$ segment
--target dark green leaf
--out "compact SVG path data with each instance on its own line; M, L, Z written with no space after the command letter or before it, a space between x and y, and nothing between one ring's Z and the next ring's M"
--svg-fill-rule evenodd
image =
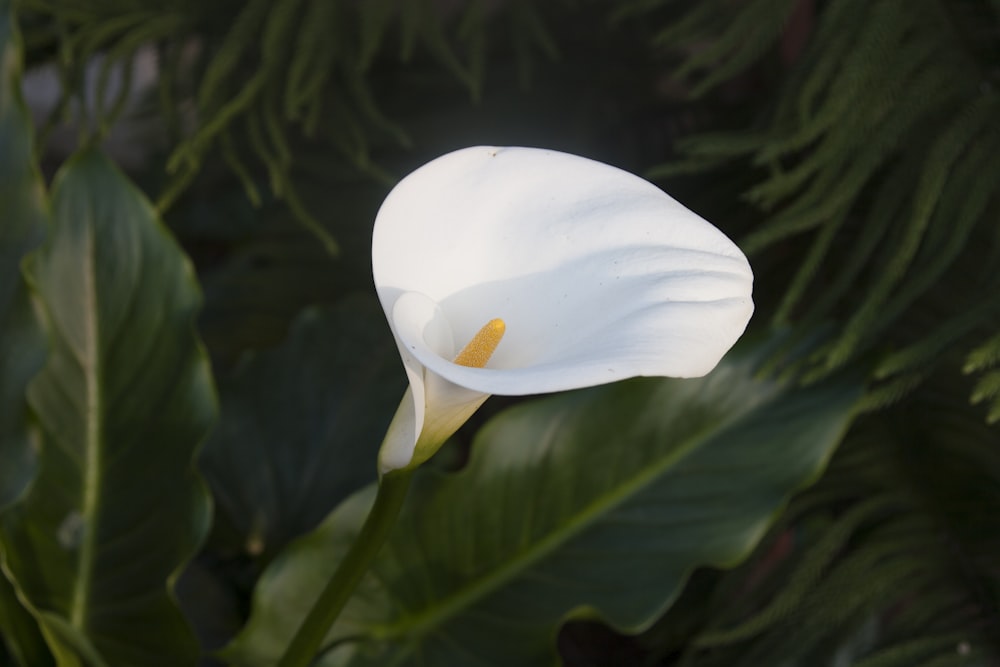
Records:
M41 367L44 357L44 340L38 330L20 269L21 260L27 252L39 243L44 232L45 217L44 188L33 154L33 129L20 93L21 56L19 38L13 19L9 0L0 0L0 509L22 494L36 473L36 447L27 422L26 385Z
M422 474L393 535L328 639L342 643L325 658L326 665L548 665L554 662L554 635L561 620L599 615L621 630L640 631L672 602L690 571L699 565L730 566L747 556L791 492L817 477L849 423L860 388L846 381L784 394L777 384L752 380L748 364L725 363L706 378L696 380L642 379L544 399L509 410L487 424L474 442L474 456L467 470L454 475ZM271 665L357 530L373 495L370 489L347 500L319 529L296 544L266 572L256 592L254 614L244 634L228 649L226 657L241 665Z
M292 538L315 527L344 497L375 479L377 450L393 413L403 393L406 378L381 308L375 300L349 299L332 308L307 310L295 323L284 345L249 358L230 379L221 383L222 417L202 456L201 464L222 512L236 528L247 552L272 554Z
M32 312L26 284L21 276L20 263L25 254L41 241L46 215L43 184L33 155L33 128L19 90L22 67L21 44L9 0L0 0L0 509L19 498L37 473L37 441L28 421L26 386L43 364L45 343ZM43 667L53 663L35 620L19 601L12 586L0 571L0 638L17 664Z
M17 600L14 589L0 571L0 645L0 665L6 664L2 661L4 643L18 666L29 667L47 667L54 664L35 619Z
M994 665L1000 655L1000 570L996 568L1000 544L1000 453L997 429L984 424L978 411L964 400L965 386L940 375L896 408L857 420L820 481L791 502L784 521L751 559L701 591L702 613L685 635L652 637L659 655L680 655L677 664L701 667L757 667L761 665L884 667L912 667L916 665ZM662 627L692 613L691 605L671 610Z
M47 365L29 387L29 401L42 430L41 472L23 501L3 514L1 537L7 572L37 618L60 664L176 666L194 663L200 650L171 596L172 580L206 534L210 517L208 497L192 466L192 456L215 414L215 399L208 362L193 332L193 320L200 298L190 264L160 223L150 204L105 157L90 151L73 159L57 177L53 190L53 223L48 242L29 259L26 271L45 317L52 348Z

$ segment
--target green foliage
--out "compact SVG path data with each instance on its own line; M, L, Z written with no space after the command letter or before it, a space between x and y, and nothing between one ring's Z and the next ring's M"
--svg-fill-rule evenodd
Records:
M121 664L174 665L190 662L199 654L199 646L171 597L168 583L201 542L209 526L209 500L193 468L192 455L216 413L209 364L191 328L200 297L189 264L159 222L153 208L105 157L88 151L67 164L56 179L52 194L52 221L47 241L28 261L26 272L44 318L51 351L45 367L29 386L28 399L42 433L39 474L23 500L0 515L0 548L4 570L40 626L58 664L114 665Z
M17 598L15 589L5 577L0 576L0 630L3 634L3 640L16 665L28 665L40 667L49 667L54 664L52 656L47 647L37 622ZM4 653L0 648L0 664L7 665L2 660Z
M670 602L693 567L704 564L732 565L749 552L789 492L816 477L848 424L859 393L856 383L841 381L787 394L776 383L752 380L752 364L732 362L700 380L636 380L536 401L500 414L478 432L469 466L459 474L421 476L391 539L329 638L336 646L323 665L460 664L474 654L480 664L551 664L554 631L564 616L601 616L618 628L634 631L648 625ZM373 495L365 491L345 503L318 530L294 545L267 570L256 592L254 613L244 634L225 654L238 665L271 665L359 526Z
M418 47L464 84L474 99L481 97L488 41L487 26L509 21L512 45L525 65L536 50L555 56L555 47L531 2L520 0L496 6L476 0L449 11L428 0L399 3L394 0L304 2L300 0L251 0L247 2L198 3L176 0L153 5L126 0L95 3L76 0L20 0L21 11L39 18L28 39L42 47L59 47L65 97L51 120L52 124L68 113L71 95L85 100L83 68L97 55L102 62L90 120L87 103L76 106L99 140L120 115L130 93L131 64L140 49L155 46L159 57L159 103L178 142L165 166L172 177L159 197L160 210L168 209L191 184L213 151L220 150L230 168L239 177L250 200L259 206L262 200L253 164L266 169L271 192L282 199L331 254L338 254L339 246L327 228L304 206L292 173L294 144L302 140L328 143L357 169L387 183L393 179L371 160L371 148L389 141L405 147L412 143L407 133L380 110L366 74L377 58L384 58L389 35L395 36L402 60L414 59ZM111 70L120 65L126 78L115 100L107 100L106 89Z
M987 419L991 424L1000 421L1000 370L993 368L1000 365L1000 333L970 352L967 357L963 370L967 373L980 372L982 375L973 390L972 401L976 403L990 401L989 410Z
M1000 315L996 272L985 268L995 258L983 250L998 218L997 175L1000 171L1000 97L994 59L1000 20L981 2L836 0L816 10L815 25L787 22L794 3L759 0L744 3L740 17L731 17L718 2L701 2L671 22L656 39L682 52L682 64L676 73L698 96L759 62L765 43L805 36L803 52L785 56L783 85L752 128L691 137L682 146L688 161L653 171L661 176L689 164L702 168L740 157L761 170L761 181L745 193L749 201L766 213L765 221L740 244L751 254L798 252L801 258L771 319L776 327L814 324L833 318L842 323L835 335L795 362L808 379L818 378L889 343L896 349L882 352L876 375L887 381L872 407L902 396L941 359L962 363L944 351L961 345L967 352ZM948 299L949 310L966 315L943 318L914 334L907 317L940 297ZM632 13L647 12L677 3L632 3ZM961 282L971 266L984 268L969 286ZM984 395L994 396L987 377ZM815 4L803 2L798 12ZM694 48L707 40L711 47Z
M271 558L292 538L314 528L345 496L375 480L378 446L404 390L396 349L377 302L355 298L328 309L307 309L294 324L283 346L254 354L220 382L221 420L201 455L201 465L217 503L217 522L227 522L240 538L242 552Z
M983 424L976 412L939 393L920 392L900 414L869 417L845 442L822 481L796 499L756 557L715 583L678 663L687 667L848 664L866 667L903 667L939 665L988 665L1000 651L997 611L1000 606L1000 577L995 567L1000 531L1000 459L994 431ZM677 650L678 646L653 632L648 639L660 653Z
M28 291L20 270L21 259L40 241L46 218L43 187L33 155L31 124L20 93L21 57L19 36L8 1L0 1L0 210L5 212L0 228L0 512L24 493L37 474L37 436L30 423L25 393L29 381L42 365L44 349L38 326L30 307ZM37 623L17 598L16 592L4 574L0 571L0 633L7 651L18 664L45 667L53 663ZM5 653L0 648L0 660Z
M0 209L3 213L3 222L0 226L0 462L0 510L20 495L33 478L36 471L35 443L27 418L27 409L24 393L28 382L41 366L44 350L29 302L26 285L21 277L20 263L25 254L41 240L46 215L43 186L33 155L32 127L22 100L20 90L21 60L19 38L8 3L4 0L0 5Z
M374 479L374 451L406 380L374 303L343 296L370 289L370 222L393 177L459 144L546 144L661 177L682 202L708 201L703 212L753 255L757 328L770 327L767 362L752 379L746 367L727 365L707 380L634 382L514 406L497 398L457 436L419 480L400 528L334 633L325 664L381 664L552 663L557 645L565 664L711 667L715 665L989 665L997 660L999 476L996 448L1000 403L998 192L1000 177L1000 5L994 0L629 0L617 3L399 0L12 0L0 0L0 621L0 665L193 664L247 627L226 654L250 664L269 664L360 523L371 493L348 494ZM162 125L144 143L146 161L130 174L160 205L197 273L126 178L92 151L70 159L49 199L41 172L56 168L46 148L66 121L85 149L155 110ZM20 94L22 63L57 67L64 98L36 134ZM207 500L190 464L215 412L211 377L192 330L198 279L207 296L197 330L210 348L221 395L220 421L198 460L217 502L214 529L206 544ZM784 506L787 495L821 473L855 404L855 390L834 380L845 366L871 383L859 405L870 413L850 433L821 482ZM591 643L575 658L574 643L603 621L628 658ZM27 265L38 290L34 312L21 262L42 241L52 200L57 204L51 239ZM158 56L155 86L139 86L129 65L151 50ZM283 548L336 508L318 530Z

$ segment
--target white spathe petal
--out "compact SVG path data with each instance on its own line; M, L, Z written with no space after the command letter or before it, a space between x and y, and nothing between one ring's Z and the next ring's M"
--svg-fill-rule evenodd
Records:
M486 394L534 394L606 383L634 376L698 376L709 372L743 332L752 312L752 271L740 250L717 229L644 180L608 165L561 153L539 149L475 147L444 155L412 173L391 192L378 213L373 238L373 268L376 287L408 368L412 386L417 365L455 385ZM454 365L451 358L487 321L498 317L506 321L506 335L485 370Z
M394 416L381 445L378 456L379 473L405 468L411 463L419 431L417 426L418 420L412 386L407 389ZM419 420L421 427L423 422L423 398L420 402ZM422 390L422 379L420 385Z
M431 457L445 440L467 421L489 396L454 384L429 372L415 385L411 382L390 425L379 452L379 468L381 473L403 468L418 466ZM419 387L420 399L414 390Z
M382 473L423 463L479 408L490 395L455 384L432 372L419 362L413 353L416 347L421 347L421 355L454 358L456 351L451 329L437 304L425 296L415 293L407 293L395 302L390 319L394 330L419 331L412 346L399 338L398 346L408 376L409 386L391 423L379 452L379 468Z

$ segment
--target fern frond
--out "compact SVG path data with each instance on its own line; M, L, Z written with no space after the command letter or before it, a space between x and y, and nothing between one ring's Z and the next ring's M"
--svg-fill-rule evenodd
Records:
M820 265L827 256L840 230L840 220L835 220L824 226L817 234L810 249L785 292L772 320L776 327L787 327L790 323L793 309L799 302L808 286L819 271Z
M745 129L694 137L679 144L681 156L675 164L649 172L657 176L715 168L726 160L745 159L763 175L745 194L748 201L770 216L740 242L749 255L759 255L781 245L785 254L793 248L800 256L771 320L776 329L801 325L805 331L832 317L842 322L842 332L805 361L803 380L814 380L870 353L874 345L906 348L879 367L881 376L892 367L902 378L882 386L882 405L913 389L915 380L926 375L942 340L962 346L968 339L952 335L960 328L966 337L986 321L927 328L923 345L899 325L964 264L983 254L975 241L997 216L1000 143L995 120L1000 114L999 76L992 62L1000 21L976 0L948 4L942 0L831 0L818 8L815 27L798 62L791 66L773 103L764 106L767 115ZM724 0L708 0L679 12L653 39L653 45L664 46L662 36L674 42L692 96L713 88L738 71L770 58L761 44L777 45L788 7L761 1L743 3L735 21ZM956 283L956 311L988 317ZM740 29L764 40L742 54L733 44ZM626 15L654 14L669 4L629 3ZM688 50L693 43L702 43L696 53ZM720 27L720 14L730 19ZM986 290L982 299L996 299Z
M405 147L411 144L404 131L379 110L368 74L380 55L391 48L389 37L394 35L403 60L411 59L419 49L465 85L473 99L478 99L485 81L486 58L495 26L509 24L524 55L535 48L550 55L556 51L539 12L527 3L511 2L499 7L481 0L469 0L453 8L428 0L399 3L394 0L320 0L236 0L225 7L234 14L232 20L220 20L217 5L174 1L150 4L123 0L84 3L77 0L22 0L22 11L36 12L59 33L52 41L60 48L65 97L51 123L59 121L70 107L70 97L87 88L81 72L84 64L103 56L96 118L79 118L99 139L118 118L128 91L110 100L103 99L112 68L131 61L137 49L153 45L159 53L172 56L160 60L159 100L171 130L188 132L169 157L166 170L170 177L157 201L165 209L180 197L216 149L250 194L257 190L248 171L266 169L272 188L327 247L333 247L330 236L291 194L297 138L323 138L361 172L388 178L370 159L372 142L388 138ZM236 141L245 135L258 164L251 167L222 144ZM196 126L187 129L177 108L188 107ZM196 44L198 56L182 57L181 52Z
M311 101L315 99L328 82L338 57L338 49L343 48L342 23L345 19L337 2L313 2L307 7L298 39L298 45L289 64L284 96L284 114L290 120L296 120ZM362 7L379 3L362 3ZM365 56L359 56L363 62Z
M272 3L266 0L250 0L238 14L230 29L214 54L198 86L197 101L201 109L210 108L216 95L225 89L225 83L237 73L242 59L253 49L258 34Z
M880 380L885 379L897 374L914 371L927 366L936 357L940 356L950 347L973 331L986 319L1000 315L1000 305L987 300L974 307L929 329L913 343L883 357L874 368L873 377Z
M884 649L856 663L853 667L905 667L919 663L924 660L945 654L955 655L958 647L962 646L966 636L960 633L947 634L904 641Z
M985 374L976 385L971 396L971 402L976 403L1000 395L1000 371L992 371Z
M247 115L246 119L246 133L253 151L262 164L266 165L268 169L271 190L278 197L282 196L282 190L283 180L278 159L274 154L263 128L263 123L260 112L255 112Z
M831 369L841 366L850 358L890 297L891 291L899 285L916 255L932 216L956 162L961 159L967 146L986 124L997 117L999 96L991 95L978 99L952 123L932 146L925 163L925 169L920 179L911 217L906 230L889 262L883 267L876 282L870 287L867 296L847 323L843 335L828 355L827 366Z
M699 97L718 84L727 80L746 68L748 64L760 57L779 35L782 27L795 7L795 0L756 0L742 5L737 15L732 17L727 26L707 48L699 49L687 58L674 74L677 79L688 79L692 73L701 70L707 70L690 92L693 97ZM766 21L755 20L762 16L769 17Z
M233 141L231 132L227 130L222 133L221 140L221 144L225 161L233 172L238 178L243 186L245 192L248 199L254 207L259 207L262 202L260 194L253 177L243 161L239 156Z
M380 49L395 4L394 0L371 0L359 4L358 30L359 38L359 67L363 71L369 68Z
M515 49L523 49L523 54L527 55L530 51L529 45L533 45L539 49L545 57L551 60L556 60L560 54L560 49L555 39L535 5L529 0L516 0L513 4L511 19L514 37L524 35L528 39L518 39L514 44Z
M898 373L888 380L869 390L862 400L859 406L859 412L871 412L878 411L899 403L914 392L926 380L926 374L919 371L910 371L903 373ZM809 377L809 381L815 381L824 376L824 372L813 372Z
M655 47L667 47L686 52L694 50L704 37L723 29L728 23L723 16L709 3L699 3L683 9L683 14L678 17L674 17L654 35L651 45ZM680 4L670 0L669 4Z
M982 173L1000 173L1000 142L977 139L978 143L969 150L967 155L954 168L947 190L941 193L940 201L915 262L919 264L920 272L912 272L895 293L880 309L868 331L869 337L886 329L922 296L932 289L950 267L956 263L962 250L970 243L977 224L981 221L995 192L991 188L983 187L977 176ZM1000 303L992 304L988 298L983 302L994 312L1000 309ZM963 312L954 319L968 319ZM980 310L977 305L969 310ZM969 187L969 183L981 185Z
M875 255L878 248L888 236L893 222L904 207L911 192L911 181L917 170L915 163L904 159L895 164L871 204L850 253L840 258L838 269L833 276L827 276L823 289L817 292L800 319L806 329L828 317L835 304L842 300ZM783 307L789 312L804 299L798 298Z
M409 135L403 127L386 116L379 108L366 81L358 71L345 72L346 90L351 94L353 102L364 117L378 129L393 137L398 144L408 148L413 145L413 141Z
M449 40L440 21L432 19L433 5L427 4L423 12L417 15L419 19L416 24L415 29L423 46L448 70L471 91L474 101L479 99L482 82L476 79L472 70L459 56L455 47ZM474 16L475 12L467 7L467 12ZM414 5L427 0L415 0Z
M1000 422L1000 369L994 369L1000 362L1000 335L996 335L971 351L967 356L963 370L967 374L978 372L982 375L973 388L970 400L973 404L987 403L987 421L992 424Z
M927 100L948 90L950 82L945 72L933 68L926 70L924 66L930 55L918 47L906 45L891 53L866 53L857 61L857 51L851 53L852 59L844 65L844 70L852 75L843 82L833 81L830 93L831 101L812 118L801 120L801 126L790 125L775 133L778 138L769 145L762 148L755 158L755 163L764 164L819 142L794 170L805 172L805 176L849 161L851 154L864 148L871 155L870 141L878 140L879 152L869 159L877 166L899 143L899 138L932 109ZM872 72L864 65L871 58L889 58L892 64L883 71ZM793 193L795 188L786 188L771 199L772 203ZM851 100L867 99L863 108L851 110ZM806 179L799 177L796 186L803 184ZM898 40L904 40L904 34L896 34ZM769 184L763 183L757 189L767 188Z
M816 48L807 49L801 56L802 63L788 74L793 78L788 90L796 93L781 97L788 104L779 104L776 113L776 120L802 125L812 122L820 108L820 102L826 98L825 92L834 87L832 82L837 77L842 76L844 60L856 53L857 40L855 36L856 18L854 14L860 8L849 3L834 3L826 8L821 21L816 27L814 37Z
M694 643L701 648L726 645L752 638L781 621L787 619L798 610L804 597L815 587L827 570L830 564L844 547L847 541L860 525L892 509L894 504L891 498L877 497L857 505L827 528L819 542L809 551L786 580L787 584L780 593L761 610L735 627L723 630L708 631L698 636Z
M849 213L864 189L925 117L932 105L926 102L929 96L949 90L951 85L947 73L932 69L920 73L916 81L903 81L910 84L906 95L899 103L901 108L891 117L869 110L859 111L842 120L817 148L806 156L790 176L779 175L749 192L747 197L764 205L771 206L794 193L795 199L759 230L750 234L743 243L748 252L756 253L777 242L813 228L835 218L843 218ZM814 175L814 179L808 187L804 187Z
M965 364L963 368L963 372L970 373L983 370L995 365L1000 364L1000 333L987 340L987 341L970 351L966 358Z
M222 106L207 123L202 126L190 139L177 148L167 163L167 172L175 172L184 165L191 170L197 170L206 151L218 135L237 117L249 110L257 97L264 88L266 81L263 76L258 76L248 82L241 92Z
M755 133L742 133L737 136L732 133L703 134L681 140L678 147L682 153L698 158L707 158L730 159L735 156L755 152L767 145L773 139L769 133L759 132Z

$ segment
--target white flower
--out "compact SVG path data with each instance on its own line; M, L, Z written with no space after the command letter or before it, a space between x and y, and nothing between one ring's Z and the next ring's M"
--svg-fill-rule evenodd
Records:
M374 226L372 250L374 282L411 382L384 442L379 456L381 472L416 466L426 460L491 394L518 395L544 393L602 384L636 376L696 377L708 373L742 334L753 311L751 268L742 252L716 228L643 179L602 163L554 151L529 148L473 147L450 153L421 167L401 181L383 202ZM455 355L473 338L481 358L455 362ZM507 326L496 323L478 340L476 332L496 318Z

